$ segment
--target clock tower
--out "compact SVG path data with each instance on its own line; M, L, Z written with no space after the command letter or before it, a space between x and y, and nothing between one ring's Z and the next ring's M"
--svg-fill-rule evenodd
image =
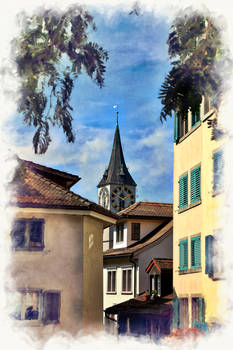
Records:
M125 162L121 143L119 127L118 122L118 111L116 111L117 117L117 121L114 138L111 156L108 167L105 171L101 180L98 185L98 200L99 204L108 209L116 213L126 208L135 202L136 188L136 184L130 174L126 166Z

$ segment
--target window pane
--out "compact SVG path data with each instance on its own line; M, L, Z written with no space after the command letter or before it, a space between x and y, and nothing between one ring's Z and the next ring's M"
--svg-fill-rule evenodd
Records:
M111 271L108 271L107 287L107 291L110 292L111 290Z
M133 271L129 270L127 271L128 273L128 279L127 283L128 281L128 286L127 291L131 291L131 272Z
M42 245L42 235L43 225L43 221L36 220L34 221L30 221L29 223L30 241L30 246L33 247L41 247Z
M13 247L16 248L23 248L25 244L25 236L26 224L26 220L15 220L13 226L11 234L12 238Z
M123 270L122 286L122 291L126 291L126 270Z
M25 320L27 320L38 319L39 313L39 292L27 292L23 293L23 316Z
M112 271L112 292L115 292L116 288L115 289L116 285L116 272L114 271Z
M131 239L134 240L139 240L140 238L140 223L132 223L131 226L132 235Z

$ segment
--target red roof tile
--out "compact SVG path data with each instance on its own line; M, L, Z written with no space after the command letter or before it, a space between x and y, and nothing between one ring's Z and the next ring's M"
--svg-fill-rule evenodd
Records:
M169 203L149 202L145 202L141 201L135 203L127 208L119 212L118 215L120 218L141 217L139 218L145 217L143 218L150 217L158 217L156 218L163 217L172 218L173 214L173 204Z
M23 161L16 170L15 176L10 186L12 190L12 194L10 204L21 207L38 208L50 208L73 209L92 210L116 219L118 217L110 211L91 201L76 194L57 183L37 172L37 166L31 166L31 162Z

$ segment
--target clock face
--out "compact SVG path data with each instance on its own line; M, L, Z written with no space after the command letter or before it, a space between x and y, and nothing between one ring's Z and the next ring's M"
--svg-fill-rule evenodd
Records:
M135 198L133 193L128 187L124 186L117 186L113 191L111 195L111 203L113 208L117 211L123 210L135 202Z
M109 192L107 188L102 188L99 193L99 204L105 208L108 208L109 204Z

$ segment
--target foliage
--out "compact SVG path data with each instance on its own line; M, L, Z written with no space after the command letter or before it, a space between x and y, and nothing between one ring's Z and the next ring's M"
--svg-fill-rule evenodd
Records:
M230 60L227 57L227 53L223 48L223 44L220 35L220 30L209 15L205 15L195 12L190 9L186 9L182 14L176 17L171 27L171 30L167 41L169 58L172 60L172 68L165 78L164 82L161 87L159 97L163 106L160 116L161 121L166 119L167 116L172 116L172 113L178 111L182 116L186 116L189 109L196 113L203 96L206 95L213 97L217 108L221 98L222 90L222 79L216 68L221 64L229 67Z
M101 88L104 82L105 62L108 58L107 52L96 43L88 41L88 29L96 30L93 18L89 13L76 6L68 9L65 13L61 13L51 10L46 10L39 14L24 18L24 28L20 36L14 40L13 45L15 51L16 63L19 76L21 79L20 97L18 107L18 111L23 114L25 125L36 127L36 131L33 140L34 151L41 154L46 152L51 141L50 134L50 127L56 125L62 128L67 138L68 142L74 142L75 137L72 127L72 117L71 113L73 109L70 103L71 94L74 86L74 81L84 72Z

